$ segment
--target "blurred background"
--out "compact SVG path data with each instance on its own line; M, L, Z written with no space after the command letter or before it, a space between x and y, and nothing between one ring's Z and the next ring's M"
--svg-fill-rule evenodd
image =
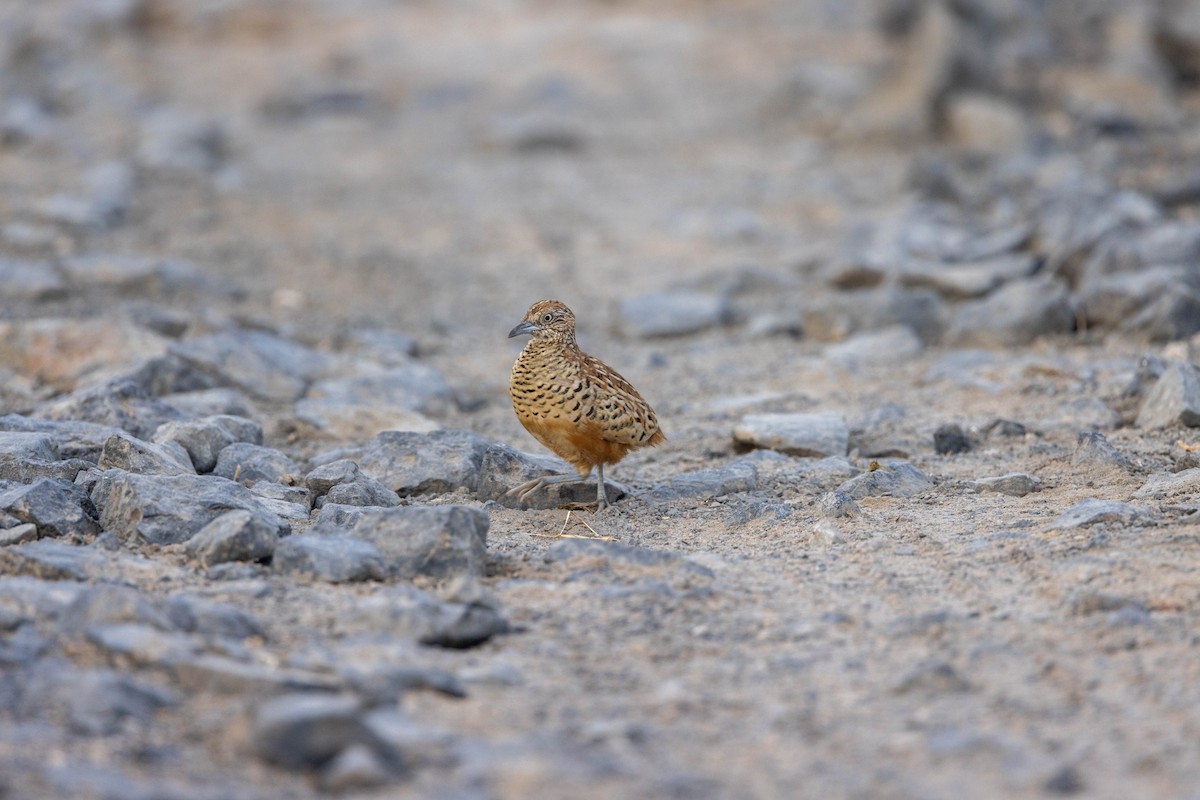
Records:
M1073 313L1049 330L1115 327L1169 288L1195 285L1195 273L1166 272L1088 320L1085 277L1192 263L1200 246L1192 221L1200 195L1200 4L1183 0L1048 3L1037 0L811 0L726 2L291 0L15 0L0 8L0 246L4 316L93 315L133 301L151 302L159 328L222 324L221 313L313 340L358 326L389 326L455 349L505 333L533 300L552 295L586 308L584 328L621 329L617 303L636 294L697 288L744 301L719 317L725 323L761 316L760 326L829 340L901 319L931 343L957 324L942 303L976 298L1014 277L1045 276ZM1186 309L1157 308L1133 332L1172 339L1200 328L1200 301L1189 295ZM1014 257L966 287L944 289L936 272L1000 255ZM1171 253L1122 252L1115 268L1108 246L1151 229ZM925 295L871 294L896 285ZM1100 249L1108 260L1100 268L1086 263Z

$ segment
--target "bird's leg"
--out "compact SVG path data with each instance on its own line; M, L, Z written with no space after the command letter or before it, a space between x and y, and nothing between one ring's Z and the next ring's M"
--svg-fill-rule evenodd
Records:
M519 500L523 502L527 499L530 494L545 486L554 484L567 482L578 479L576 475L568 473L559 475L541 476L521 484L507 491L506 496L516 495Z
M597 478L597 512L602 511L608 504L605 487L603 472L603 464L599 464L597 467L598 480Z

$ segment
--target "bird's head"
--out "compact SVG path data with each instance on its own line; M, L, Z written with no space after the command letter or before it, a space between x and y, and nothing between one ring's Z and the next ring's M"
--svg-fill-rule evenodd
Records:
M530 307L522 321L510 331L508 338L529 334L537 341L549 341L574 342L575 318L571 310L562 302L555 300L544 300L535 303Z

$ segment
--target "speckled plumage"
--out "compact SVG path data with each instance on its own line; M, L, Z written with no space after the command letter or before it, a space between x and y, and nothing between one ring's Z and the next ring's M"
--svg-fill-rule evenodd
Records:
M580 350L575 341L575 317L568 307L555 299L536 302L509 336L532 335L513 366L508 386L517 418L535 439L574 467L585 478L594 467L598 470L598 506L604 507L603 466L619 463L632 449L658 445L666 440L651 407L630 383L604 363ZM549 481L543 479L518 488L523 494Z

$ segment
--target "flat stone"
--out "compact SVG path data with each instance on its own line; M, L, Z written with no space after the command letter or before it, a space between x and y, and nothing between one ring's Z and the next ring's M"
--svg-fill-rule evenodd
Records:
M906 362L917 356L923 348L921 340L908 325L891 325L876 330L860 331L841 342L827 346L825 350L825 357L835 364L852 371L865 367L887 366Z
M323 766L348 747L357 744L379 751L386 751L386 745L364 724L363 711L358 700L350 695L319 693L290 693L272 699L260 707L254 717L252 738L256 755L267 762L291 769L305 769Z
M237 509L218 516L202 528L187 542L186 549L189 556L206 566L232 561L263 561L269 559L274 552L279 538L278 526L268 522L263 518L243 509Z
M822 413L754 414L745 416L734 429L733 436L735 443L745 446L766 448L793 455L818 457L846 454L849 440L849 429L842 416L833 412Z
M497 609L487 604L471 602L446 602L409 585L399 584L384 587L362 598L333 622L337 635L360 635L367 634L395 639L410 639L425 644L457 649L470 648L486 642L492 637L509 631L509 625Z
M61 273L50 264L32 261L18 261L5 258L0 261L0 295L7 299L19 301L38 302L60 298L67 294L67 285Z
M690 334L729 323L733 317L733 309L729 298L724 295L681 291L641 295L623 300L619 308L620 322L624 333L637 338L644 338L678 336Z
M1036 266L1036 258L1030 253L1009 253L967 263L948 263L937 261L908 260L902 263L898 278L901 285L911 288L929 287L945 299L962 300L982 297L1010 281L1025 278L1033 274Z
M1158 429L1178 425L1193 427L1200 426L1200 372L1189 363L1171 363L1147 394L1139 410L1136 425L1141 428Z
M1133 497L1138 499L1147 498L1162 498L1185 494L1195 496L1200 490L1200 468L1191 468L1175 473L1160 472L1151 475L1143 485L1133 493Z
M213 470L213 474L239 482L250 482L265 481L279 484L287 479L295 479L301 472L300 467L287 455L272 448L240 442L232 444L221 450L216 464Z
M100 519L104 529L113 532L124 542L145 542L153 544L173 544L187 541L213 520L233 509L243 509L255 515L268 527L272 527L282 536L290 532L290 526L270 511L241 484L213 475L145 476L113 470L101 474L90 495L100 512Z
M0 431L0 480L8 480L24 483L32 483L37 477L60 478L73 481L79 471L87 467L89 463L79 459L63 460L52 437L44 433L28 432Z
M318 691L327 693L340 688L340 682L330 676L303 670L283 668L245 662L214 654L175 653L163 661L171 670L175 683L182 688L191 692L205 692L219 695L242 694L256 697L294 691Z
M168 667L192 657L199 652L202 646L199 640L190 635L172 631L165 631L151 625L133 622L119 622L108 624L89 626L85 632L87 640L109 653L125 657L140 666L159 666Z
M350 459L339 459L318 466L306 475L304 481L306 486L317 496L322 496L338 484L354 482L362 475L361 471L357 463Z
M1049 527L1053 530L1062 530L1085 527L1101 523L1117 523L1123 525L1132 525L1144 518L1145 514L1141 509L1128 503L1090 498L1079 502L1064 511Z
M122 553L115 553L91 546L78 546L55 540L44 539L0 550L0 574L25 575L50 580L70 580L85 581L98 579L119 580L171 573L175 572L150 560Z
M1008 283L984 299L964 303L957 309L948 328L945 339L946 343L958 346L1017 346L1031 343L1041 336L1069 333L1074 329L1075 317L1066 286L1052 277L1037 277L1027 280Z
M8 528L0 529L0 547L5 547L29 542L37 540L39 537L37 526L31 523L24 523Z
M702 497L718 497L739 492L755 491L758 484L758 470L754 463L740 458L720 467L691 471L679 474L662 483L655 486L649 492L650 498L663 502L676 499Z
M370 580L382 580L388 572L380 552L371 542L350 536L305 534L307 535L288 537L276 546L272 562L273 572L286 575L300 575L332 583L356 582Z
M933 487L933 481L910 463L889 459L881 462L880 468L872 471L865 472L846 481L838 487L838 491L844 493L857 500L870 496L910 497L921 493Z
M187 451L174 441L160 444L144 441L125 433L116 433L106 441L97 465L100 470L120 469L128 472L151 475L166 475L195 474L195 470Z
M400 496L381 482L364 475L352 482L344 483L333 486L324 497L324 502L352 505L384 507L390 507L399 505L401 501Z
M0 491L0 509L22 522L36 524L39 537L56 537L73 536L84 538L100 534L101 528L97 520L97 513L86 489L63 478L36 478L32 484L4 484Z
M1077 446L1071 458L1071 465L1075 467L1086 467L1115 468L1126 471L1132 469L1132 463L1111 444L1103 434L1097 431L1081 431L1077 438Z
M303 486L299 486L259 481L249 488L254 495L264 500L276 501L290 505L298 506L304 511L305 517L313 505L313 493Z
M1012 496L1021 497L1041 489L1041 483L1034 477L1024 473L1010 473L1004 475L977 479L970 482L973 487L980 491L988 491Z
M488 515L479 508L459 505L439 506L410 506L391 508L368 508L356 515L348 526L337 526L330 522L331 517L319 515L312 534L345 534L371 543L380 552L387 575L407 580L421 574L440 578L463 574L481 577L486 574Z
M574 503L591 503L596 501L596 484L594 478L574 480L542 486L522 499L508 492L534 478L570 474L576 470L557 457L529 454L499 443L489 442L482 453L475 495L481 500L490 500L511 508L555 508ZM615 503L628 494L626 487L614 481L605 479L608 500Z
M181 631L206 635L242 639L253 637L265 638L264 630L258 620L245 611L229 604L190 595L175 595L167 602L165 613L170 622Z
M62 421L39 419L16 414L0 415L0 431L35 433L45 434L51 438L61 458L87 461L91 467L97 462L105 442L121 429L113 426L73 420ZM11 478L22 482L31 482L32 478L25 480L18 474ZM70 475L47 475L47 477L63 477L71 479Z

